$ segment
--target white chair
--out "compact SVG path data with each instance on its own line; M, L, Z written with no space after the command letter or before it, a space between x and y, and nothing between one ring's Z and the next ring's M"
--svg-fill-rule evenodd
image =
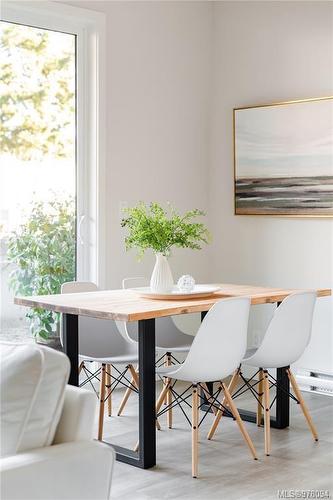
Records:
M185 334L176 325L171 317L156 318L156 351L163 353L186 353L189 351L193 341L193 336ZM147 286L149 281L143 277L135 277L133 278L125 278L122 282L122 288L125 289L136 287ZM129 338L137 342L137 327L135 323L127 323L126 326Z
M131 339L126 335L126 330L123 336L114 321L85 317L79 317L79 354L80 366L79 371L83 370L87 377L80 385L83 386L90 383L95 391L92 380L99 378L100 382L99 401L100 401L98 435L99 440L103 440L104 410L106 400L108 403L108 413L110 417L112 413L112 404L111 395L114 389L120 384L126 387L125 395L121 405L121 409L123 409L130 393L133 392L138 392L139 382L137 371L133 365L138 363L138 347L136 342ZM61 289L61 293L72 293L98 291L98 287L94 283L88 282L67 282L62 285ZM95 362L101 366L97 371L93 372L87 368L87 362ZM125 365L125 369L119 370L116 365ZM129 371L131 378L126 378Z
M159 358L156 363L157 365L164 359L164 365L168 366L179 362L174 355L182 353L188 353L191 347L194 337L183 332L177 327L172 317L156 318L156 348ZM141 277L132 277L123 279L122 284L122 288L126 289L130 288L147 286L149 283L148 279ZM129 338L137 342L138 331L136 323L123 323L118 326L126 329L126 332ZM172 401L172 394L170 390L166 396L166 402L170 408L167 414L167 419L168 427L172 429L172 409L171 405ZM164 383L168 383L166 379Z
M93 432L96 404L96 399L90 391L66 385L70 368L68 359L64 354L37 344L24 344L0 343L1 362L0 367L1 422L0 497L4 500L70 500L77 498L88 500L95 498L106 500L110 499L110 491L115 455L113 449L109 446L93 440Z
M201 324L192 344L189 354L183 364L159 368L157 371L160 375L168 378L168 382L161 393L156 406L157 416L166 394L170 390L174 392L175 381L179 380L192 383L187 390L192 390L192 477L198 477L198 438L199 416L199 400L203 398L200 393L199 388L205 391L202 382L220 381L219 387L215 395L208 395L211 406L218 410L221 406L217 399L222 389L232 414L254 458L257 459L255 449L226 386L221 380L233 373L243 357L246 350L248 320L250 305L250 299L245 297L224 299L216 303L210 310ZM191 395L185 396L186 390L180 395L176 395L175 401L185 402Z
M242 363L250 366L259 367L259 380L249 387L258 400L257 413L257 425L260 426L262 421L262 408L264 412L265 448L266 455L270 454L271 447L270 426L270 387L276 387L277 382L268 371L269 368L288 367L299 359L310 341L311 336L313 313L316 300L316 292L312 291L294 293L288 296L275 311L262 342L258 349L247 351ZM285 368L296 397L289 395L300 405L315 440L318 441L318 435L295 378L290 369ZM232 394L236 395L235 390L241 373L239 367L234 374L228 389ZM219 411L216 416L212 427L207 438L211 439L224 412ZM258 383L258 392L254 389Z

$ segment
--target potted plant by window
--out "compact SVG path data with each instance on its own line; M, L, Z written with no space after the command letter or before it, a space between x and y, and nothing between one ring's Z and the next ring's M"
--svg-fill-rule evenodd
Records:
M72 199L63 201L54 200L47 203L33 202L30 214L26 221L9 237L7 256L9 262L13 264L13 269L10 275L9 285L15 294L26 295L42 295L60 293L61 284L67 281L72 281L75 277L75 226L74 203ZM28 311L26 315L30 324L30 329L37 341L46 342L54 347L60 347L59 334L59 313L37 308Z
M210 234L203 223L196 221L197 218L206 214L198 209L191 210L181 215L171 206L165 209L155 201L148 206L141 201L137 206L124 209L125 216L122 221L121 226L127 229L128 233L125 239L126 249L136 248L141 259L147 249L151 249L155 253L156 261L150 282L150 286L151 290L157 293L165 293L171 291L174 285L174 282L168 261L172 247L187 248L196 250L200 250L203 244L209 243Z

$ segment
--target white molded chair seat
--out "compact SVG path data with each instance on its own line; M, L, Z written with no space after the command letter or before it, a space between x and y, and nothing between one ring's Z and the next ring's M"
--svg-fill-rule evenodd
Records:
M159 352L173 352L175 353L188 352L193 342L193 336L186 334L179 329L171 317L162 317L155 320L156 328L155 326L156 334L156 350ZM148 280L142 277L135 277L133 278L125 278L122 283L122 287L126 289L134 287L147 286ZM138 338L138 329L136 323L127 323L125 325L129 337L133 340L137 342Z
M248 318L250 303L250 299L246 297L238 297L225 299L218 301L209 311L202 322L194 339L189 353L184 363L167 367L162 367L157 369L157 373L164 376L173 374L177 380L189 381L194 383L198 382L219 381L231 374L239 365L246 351Z
M113 363L111 364L133 363L138 362L138 348L137 343L122 335L114 321L81 316L79 319L79 355L82 360L95 361L101 363ZM98 287L94 283L88 282L70 282L62 284L61 293L73 293L98 291Z
M316 298L316 291L295 292L285 298L281 304L275 310L262 342L258 348L247 351L242 363L252 366L264 368L277 368L291 365L298 360L303 353L309 342L311 337L312 323L313 314Z
M160 375L164 377L169 377L176 378L177 373L181 367L183 365L181 364L174 364L176 365L160 367L158 369L159 376Z
M112 413L112 404L111 400L112 386L112 366L119 365L126 365L125 371L121 374L118 373L117 378L122 380L127 389L117 414L120 415L131 393L138 390L138 378L136 370L132 365L138 363L138 344L128 337L125 330L122 332L117 326L116 322L111 320L105 320L83 316L79 316L79 350L80 372L83 368L88 378L82 384L97 378L100 372L100 391L99 395L100 405L100 411L98 437L102 441L104 418L104 402L108 401L108 412L110 417ZM88 282L67 282L62 285L61 289L61 293L68 293L91 292L99 290L95 283ZM101 365L100 369L93 373L87 370L86 365L87 362L96 362ZM131 376L130 385L126 380L126 374L129 369Z
M198 453L199 401L200 397L198 393L200 389L206 390L206 382L220 381L218 395L222 389L225 395L221 405L216 398L208 394L208 398L221 409L228 405L253 455L256 460L256 451L229 393L222 379L231 374L239 365L246 351L248 319L250 306L250 299L246 297L220 299L210 310L203 320L195 337L186 359L183 364L161 367L157 369L157 373L167 379L167 383L161 393L156 406L157 416L166 395L174 387L175 381L179 380L191 383L192 393L192 476L197 478L198 466Z
M263 340L259 348L247 350L241 363L259 368L259 380L255 382L251 389L258 384L257 393L258 400L257 413L257 425L260 426L262 422L262 411L264 415L265 441L265 454L270 455L270 387L279 383L269 374L268 369L286 367L286 372L296 397L292 396L300 405L315 440L318 441L318 435L295 378L289 367L300 358L310 341L311 335L313 314L317 295L315 291L295 292L285 298L279 307L275 309L274 314L270 322ZM239 377L242 376L239 368L234 374L230 385L232 394L236 389ZM216 416L208 435L209 439L213 436L223 413Z
M245 359L249 359L257 352L258 348L256 346L255 348L251 348L246 350L246 352L242 361L244 363L246 363Z
M138 363L138 356L132 356L128 355L113 357L112 356L108 357L98 358L100 357L85 356L81 356L80 354L79 358L80 362L96 362L102 364L126 364L130 363L133 364Z
M79 317L79 341L80 361L94 361L99 363L112 364L117 364L138 363L138 344L123 337L114 321L98 319L87 317Z
M171 317L164 317L155 319L156 343L156 351L161 352L188 352L193 342L193 336L185 334L178 329ZM129 337L132 341L138 342L138 328L137 323L133 322L129 323L124 323Z

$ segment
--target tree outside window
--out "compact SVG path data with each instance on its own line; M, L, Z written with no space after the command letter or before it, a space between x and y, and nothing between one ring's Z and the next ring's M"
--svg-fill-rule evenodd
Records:
M6 22L0 22L0 165L1 173L0 240L3 251L1 274L9 274L8 281L13 293L28 295L33 294L60 293L61 283L75 278L75 65L75 36ZM58 319L56 314L47 311L35 310L27 314L32 332L35 336L46 338L57 331Z

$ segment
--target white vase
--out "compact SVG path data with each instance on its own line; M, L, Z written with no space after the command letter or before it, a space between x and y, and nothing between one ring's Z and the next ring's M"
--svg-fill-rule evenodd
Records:
M160 253L156 253L156 260L154 268L151 277L150 283L150 287L151 291L158 293L166 293L170 292L173 288L174 282L171 270L167 259L164 255Z

